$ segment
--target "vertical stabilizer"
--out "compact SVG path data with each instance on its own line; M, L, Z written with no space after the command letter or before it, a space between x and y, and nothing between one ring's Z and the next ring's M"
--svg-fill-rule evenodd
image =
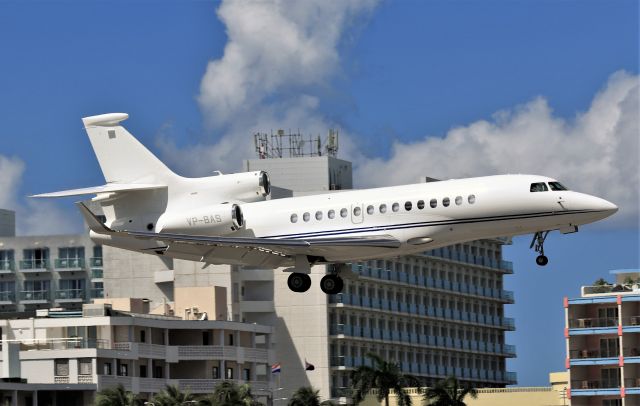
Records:
M176 176L172 171L127 131L120 123L128 118L128 114L122 113L111 113L101 115L86 117L82 119L94 151L104 176L107 183L159 183L168 184L171 178Z

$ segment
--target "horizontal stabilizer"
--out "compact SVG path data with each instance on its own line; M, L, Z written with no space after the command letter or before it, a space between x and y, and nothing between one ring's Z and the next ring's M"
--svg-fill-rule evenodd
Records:
M52 198L74 196L93 194L117 192L133 191L140 190L157 189L166 187L166 185L152 184L131 184L111 183L105 185L54 192L34 195L30 197L39 198Z

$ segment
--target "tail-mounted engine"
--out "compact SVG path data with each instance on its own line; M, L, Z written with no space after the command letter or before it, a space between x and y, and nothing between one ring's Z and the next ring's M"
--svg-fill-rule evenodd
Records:
M156 226L156 232L187 234L214 235L225 235L244 227L244 219L241 207L235 204L225 203L184 211L177 213L168 212L163 214L158 220Z
M263 200L270 194L271 188L269 177L267 173L263 171L241 173L220 175L206 178L206 184L202 184L210 191L204 193L211 198L218 198L222 201L228 200L232 201L253 202Z

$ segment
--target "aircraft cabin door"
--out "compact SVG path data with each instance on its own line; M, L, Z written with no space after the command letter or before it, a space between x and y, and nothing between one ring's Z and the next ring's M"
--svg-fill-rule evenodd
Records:
M352 223L357 224L363 223L364 218L363 209L363 205L361 204L355 204L351 206L351 217Z

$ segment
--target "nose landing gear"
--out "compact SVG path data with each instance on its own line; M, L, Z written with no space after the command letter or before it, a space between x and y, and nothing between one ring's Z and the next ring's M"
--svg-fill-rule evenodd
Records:
M530 245L530 248L534 248L535 252L540 253L536 258L537 265L541 266L545 266L548 262L548 258L544 254L544 243L546 238L550 231L544 231L540 232L535 232L534 236Z

